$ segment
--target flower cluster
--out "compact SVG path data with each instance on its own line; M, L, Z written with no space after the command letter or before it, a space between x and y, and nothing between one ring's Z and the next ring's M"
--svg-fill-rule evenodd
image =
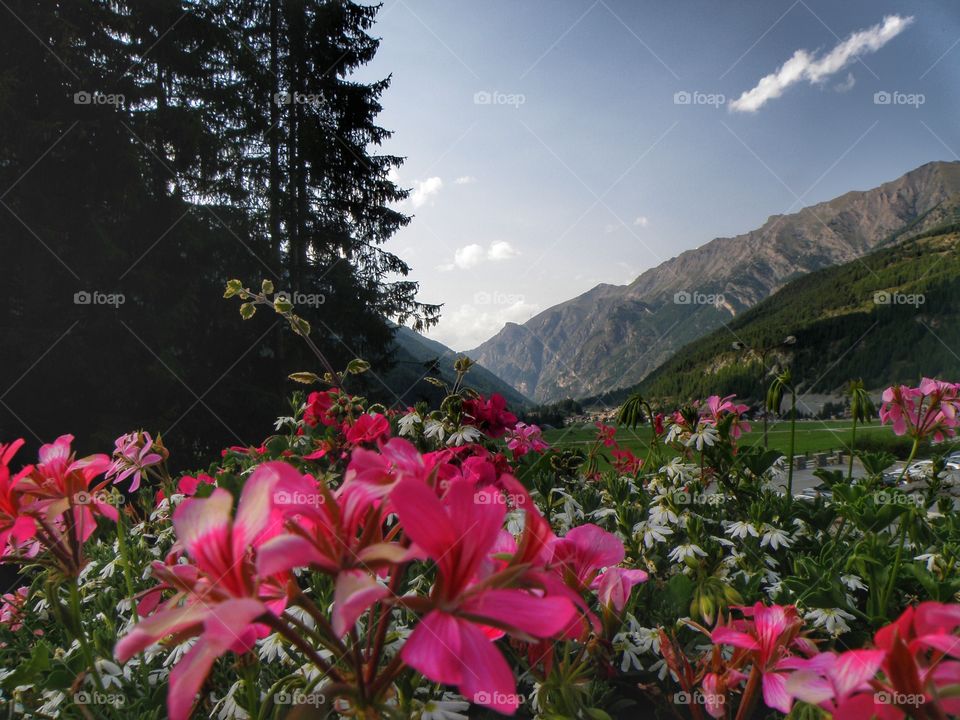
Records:
M880 411L881 423L891 423L896 436L906 435L916 440L931 438L938 442L947 437L954 437L960 420L960 384L946 382L925 377L917 388L904 385L893 386L885 390L882 396L883 402Z

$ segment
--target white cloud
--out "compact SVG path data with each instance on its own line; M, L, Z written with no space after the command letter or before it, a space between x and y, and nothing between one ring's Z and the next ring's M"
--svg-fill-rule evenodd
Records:
M639 227L647 227L649 224L649 219L645 216L637 216L633 222L633 225Z
M443 186L443 182L440 177L434 176L422 181L415 181L413 190L410 195L409 198L414 208L422 207L430 198L438 193Z
M856 79L852 72L850 72L845 80L834 85L833 90L839 93L845 93L851 90L856 85Z
M541 308L537 305L528 303L523 299L516 299L514 303L499 305L461 305L459 309L444 313L440 325L428 334L433 338L457 350L463 351L474 348L500 331L507 322L523 323L537 313ZM502 297L512 297L507 294Z
M470 244L455 251L453 263L456 267L467 269L475 266L482 262L486 257L486 251L480 244Z
M519 256L520 252L507 241L495 241L485 248L481 245L475 243L464 246L455 250L452 262L438 266L438 270L445 271L454 270L454 268L467 269L474 267L485 261L504 261Z
M453 183L457 185L461 185L472 184L477 180L472 176L466 175L456 178Z
M813 84L820 83L838 72L861 56L878 50L908 27L914 18L892 15L884 18L883 22L867 29L856 32L833 48L830 52L818 58L813 53L800 49L775 72L763 77L754 88L743 93L740 97L729 104L731 110L739 112L755 112L770 100L780 97L789 86L805 80Z
M520 254L508 241L498 241L491 243L487 252L488 259L494 261L506 260L517 256Z

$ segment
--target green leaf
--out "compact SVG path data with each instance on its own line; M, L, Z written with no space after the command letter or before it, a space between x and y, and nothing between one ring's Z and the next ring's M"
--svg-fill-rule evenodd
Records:
M313 384L321 381L321 378L315 373L307 371L300 372L296 372L289 375L288 378L296 382L309 385L309 384Z
M264 295L268 295L273 294L274 290L274 285L272 281L268 279L263 279L261 286L261 291Z
M358 375L370 370L370 363L359 358L355 358L349 362L346 368L346 372L353 375Z
M223 297L228 298L232 297L238 293L242 290L242 282L237 279L232 279L227 282L225 292Z
M35 683L38 674L47 672L50 667L50 647L45 641L40 641L34 648L29 660L19 666L11 673L5 677L0 686L9 691L20 685L27 685Z
M256 311L256 307L252 303L246 302L248 303L243 303L240 307L240 312L241 316L244 320L248 320L252 318Z

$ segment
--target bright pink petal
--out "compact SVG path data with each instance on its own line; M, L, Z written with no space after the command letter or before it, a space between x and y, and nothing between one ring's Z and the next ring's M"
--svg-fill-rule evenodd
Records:
M617 568L610 568L595 580L593 585L596 589L600 603L608 607L612 606L618 612L622 612L628 600L633 587L637 584L644 582L648 579L648 574L641 570Z
M426 615L414 629L401 650L402 659L410 666L417 670L426 677L436 682L458 686L462 679L461 654L461 634L458 620L452 616L439 610L435 610Z
M355 625L358 618L377 601L390 594L390 590L378 582L367 572L360 570L348 570L340 573L337 577L334 595L334 601L331 622L335 634L342 638Z
M434 490L415 480L408 480L398 484L389 496L407 536L434 558L443 557L457 542L459 535L451 524Z
M194 547L214 533L226 535L229 531L233 502L232 494L221 488L216 488L209 497L201 499L197 498L187 499L178 506L173 516L173 523L179 540L191 555L195 555Z
M760 646L756 639L745 633L735 630L728 626L719 626L711 634L711 641L716 644L726 644L749 650L759 650Z
M792 701L790 694L786 691L786 675L781 673L768 672L763 674L762 681L762 692L765 704L769 707L773 708L787 714L790 712Z
M514 715L519 704L513 672L501 653L476 625L462 621L460 629L461 635L462 678L459 684L460 693L469 701L507 715Z
M552 636L567 628L576 615L575 607L567 598L551 596L545 597L537 597L521 590L503 589L484 592L464 603L460 608L463 613L536 638L543 638Z
M277 484L283 481L296 483L302 476L290 465L283 462L275 461L265 463L259 466L246 481L239 503L235 523L237 534L236 540L244 546L256 545L260 541L279 533L282 527L282 517L280 512L275 509L274 494Z
M188 720L197 694L204 683L215 661L225 650L215 647L201 638L180 660L170 673L167 706L169 720Z
M180 633L194 626L199 628L209 611L201 605L196 605L181 606L159 612L143 619L123 638L116 645L114 653L118 662L124 663L131 657L163 638L174 633Z
M829 676L836 688L838 698L845 698L856 690L865 689L866 682L876 675L887 653L881 650L853 650L839 655Z
M337 565L319 551L315 545L301 536L289 534L277 536L268 540L258 548L256 562L258 576L267 577L298 567L305 567L313 565L327 571L336 571Z

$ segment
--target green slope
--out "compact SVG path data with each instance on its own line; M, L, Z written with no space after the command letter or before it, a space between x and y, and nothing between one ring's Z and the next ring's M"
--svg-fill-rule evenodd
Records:
M960 226L943 226L899 245L878 251L851 262L802 276L716 331L684 347L637 385L583 402L613 405L637 389L648 398L663 398L675 402L716 393L734 393L742 397L758 398L762 372L759 358L732 349L735 340L757 348L774 346L790 334L798 339L792 348L772 351L766 364L790 364L800 392L826 393L838 391L851 378L862 377L869 388L877 389L894 382L914 382L923 375L960 379ZM875 293L887 293L892 302L877 304Z

